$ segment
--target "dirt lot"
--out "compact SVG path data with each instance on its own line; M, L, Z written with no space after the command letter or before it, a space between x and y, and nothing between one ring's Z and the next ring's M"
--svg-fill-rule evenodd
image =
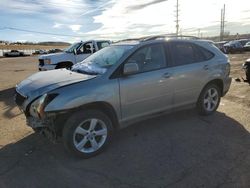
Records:
M21 58L4 58L0 59L0 135L0 187L83 187L226 187L250 187L250 87L247 83L233 81L230 91L222 100L218 112L211 116L207 117L198 116L195 111L191 110L163 116L139 123L117 133L110 147L103 153L93 158L86 160L77 159L65 152L61 144L53 144L41 136L33 134L32 130L25 125L25 119L13 102L13 93L15 85L29 75L37 71L37 57L23 57ZM230 56L232 67L231 74L233 78L244 76L240 66L246 58L250 58L250 53Z

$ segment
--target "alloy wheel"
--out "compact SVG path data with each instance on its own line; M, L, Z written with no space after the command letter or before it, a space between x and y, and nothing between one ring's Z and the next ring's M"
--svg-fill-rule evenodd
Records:
M88 119L80 123L75 130L73 136L73 142L76 149L81 152L86 153L91 153L96 151L103 146L107 138L107 133L108 133L106 124L101 120L99 119L91 118L93 119Z
M205 94L204 101L204 106L207 111L212 111L217 107L219 100L219 94L217 90L218 89L213 88L209 88Z

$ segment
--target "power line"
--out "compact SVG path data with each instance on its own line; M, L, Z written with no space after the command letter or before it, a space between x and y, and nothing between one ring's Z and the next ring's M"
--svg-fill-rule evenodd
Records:
M53 33L47 32L37 31L24 29L12 27L2 27L4 28L0 28L0 30L9 30L20 31L24 32L35 33L45 35L61 36L74 37L82 37L84 36L76 35L65 34Z

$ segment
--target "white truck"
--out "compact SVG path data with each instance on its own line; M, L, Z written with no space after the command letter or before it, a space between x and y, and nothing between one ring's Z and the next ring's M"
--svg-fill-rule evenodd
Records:
M105 47L110 45L111 42L108 40L89 40L91 41L78 42L73 44L62 52L53 54L48 54L39 56L39 65L38 67L39 71L43 71L62 68L71 68L73 64L75 64L82 61L89 56L99 50Z

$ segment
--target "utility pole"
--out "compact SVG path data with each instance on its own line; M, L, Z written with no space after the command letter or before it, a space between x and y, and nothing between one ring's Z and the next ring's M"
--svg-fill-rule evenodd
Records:
M201 33L201 29L199 27L197 37L199 38Z
M222 41L224 37L225 25L225 3L223 9L221 9L221 18L220 33L220 41Z
M176 9L176 22L175 20L176 24L176 34L178 37L179 33L179 20L180 22L179 17L179 0L177 0Z

